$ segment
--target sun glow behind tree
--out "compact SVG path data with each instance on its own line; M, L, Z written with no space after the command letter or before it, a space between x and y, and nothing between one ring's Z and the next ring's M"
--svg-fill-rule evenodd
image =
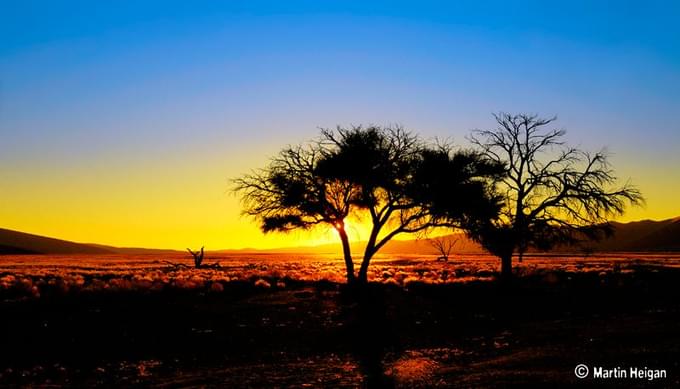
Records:
M263 168L234 180L234 190L241 195L244 214L256 220L264 233L316 229L325 226L335 229L341 242L348 282L367 282L369 264L374 255L392 239L400 235L423 233L439 227L466 228L493 217L497 214L497 200L491 195L490 184L503 168L480 154L468 151L454 151L447 145L425 143L418 136L400 127L355 126L347 129L322 130L319 138L305 144L286 147ZM346 220L360 215L370 221L370 230L358 272L354 272L354 260Z

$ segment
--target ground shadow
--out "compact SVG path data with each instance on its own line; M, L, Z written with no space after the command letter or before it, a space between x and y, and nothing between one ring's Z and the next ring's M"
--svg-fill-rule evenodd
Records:
M391 376L387 374L383 363L387 352L398 353L399 349L398 338L388 317L388 308L384 288L379 285L371 284L356 286L344 287L340 293L341 319L344 323L345 331L344 336L347 340L347 345L357 362L361 372L364 376L364 386L368 388L393 388L395 384Z

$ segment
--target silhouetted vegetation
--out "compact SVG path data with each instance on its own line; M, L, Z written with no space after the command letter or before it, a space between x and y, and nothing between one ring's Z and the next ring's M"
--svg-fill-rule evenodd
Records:
M477 151L455 150L448 144L430 144L400 127L353 127L348 129L322 130L320 138L306 144L284 149L266 168L236 180L236 189L242 196L245 214L257 218L264 232L310 229L322 224L330 225L336 230L342 244L348 282L367 282L367 271L372 257L392 238L401 233L426 233L434 228L443 227L463 230L501 260L501 275L507 278L512 274L512 257L517 252L520 262L528 248L546 250L560 244L600 238L611 233L610 219L623 213L628 204L637 205L644 201L640 192L631 184L617 185L617 179L603 151L591 153L566 145L562 138L566 132L560 129L545 130L556 118L545 119L532 115L513 115L502 113L495 116L498 126L495 130L475 130L470 139ZM367 213L372 226L359 270L356 276L345 225L347 216ZM445 261L451 247L437 247Z
M455 238L451 236L441 236L443 237L438 237L428 240L428 243L436 250L439 255L437 258L438 261L448 262L450 255L452 251L459 239Z
M200 253L199 250L195 252L188 248L187 249L187 250L192 256L194 260L194 264L196 269L200 268L204 258L204 247L201 247Z
M611 232L609 221L613 216L622 214L628 204L637 205L643 201L641 194L635 187L627 183L621 186L616 186L618 180L613 171L604 152L591 153L566 145L562 139L566 132L561 129L545 130L556 118L543 119L533 115L513 115L502 113L495 116L498 126L495 130L476 130L470 139L489 158L505 166L505 176L497 182L497 191L502 197L502 210L498 218L487 224L479 224L472 228L472 237L480 242L487 250L501 258L501 273L506 278L512 274L512 255L518 252L520 260L528 248L547 250L560 243L571 243L583 239L597 239Z
M201 251L193 251L189 248L187 248L187 250L192 257L194 257L194 267L197 269L201 267L201 263L203 263L203 247L201 247Z
M464 151L454 151L448 146L427 144L417 136L399 127L359 127L322 130L320 138L307 144L286 148L263 169L235 180L236 189L242 196L245 214L258 219L264 232L310 229L320 225L328 225L336 230L342 244L348 282L355 281L366 282L370 260L389 240L400 234L421 232L438 227L458 228L483 223L480 219L495 217L497 208L488 188L490 180L501 171L498 164L491 162L480 154ZM353 261L344 221L349 215L369 216L371 230L358 273L355 277Z

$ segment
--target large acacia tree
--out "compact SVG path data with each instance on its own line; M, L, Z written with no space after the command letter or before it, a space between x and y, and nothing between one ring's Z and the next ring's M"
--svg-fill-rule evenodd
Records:
M496 170L480 155L427 144L418 137L400 127L381 127L371 126L322 130L319 139L303 145L285 148L264 168L235 180L237 192L241 194L245 213L259 221L263 232L311 229L321 224L333 227L337 232L342 244L348 282L366 282L369 264L374 255L391 239L400 234L415 233L438 227L460 227L461 222L493 215L496 208L493 200L485 201L489 179ZM345 220L350 214L370 221L371 228L359 270L356 276L348 235L345 228ZM436 196L443 197L444 190L449 199L460 199L446 204L450 212L445 215L437 210Z
M498 125L496 129L474 131L470 139L487 157L505 166L505 173L497 184L498 193L503 202L500 216L490 223L481 223L470 229L473 237L492 253L501 258L501 274L505 279L511 276L513 254L518 253L520 258L529 248L548 249L559 243L571 243L583 239L596 239L611 231L609 220L625 211L626 206L640 204L643 200L639 191L629 183L617 185L618 180L603 151L591 153L566 145L563 138L566 133L563 129L547 129L556 118L543 119L533 115L514 115L503 113L494 116Z

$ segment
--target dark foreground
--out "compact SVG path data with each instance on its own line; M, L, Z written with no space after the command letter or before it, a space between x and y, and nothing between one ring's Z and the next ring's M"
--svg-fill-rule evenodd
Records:
M0 304L0 386L74 386L247 387L418 387L637 386L678 387L680 383L680 270L641 268L634 273L601 275L594 273L547 274L539 277L525 276L506 289L493 282L440 285L412 283L407 288L373 283L364 291L351 291L336 283L286 281L285 287L258 288L247 282L229 282L220 293L170 289L144 292L109 292L43 295L40 299L4 300ZM628 369L632 367L667 370L666 379L591 379L593 366ZM574 376L574 367L582 362L591 368L591 376L580 380Z

